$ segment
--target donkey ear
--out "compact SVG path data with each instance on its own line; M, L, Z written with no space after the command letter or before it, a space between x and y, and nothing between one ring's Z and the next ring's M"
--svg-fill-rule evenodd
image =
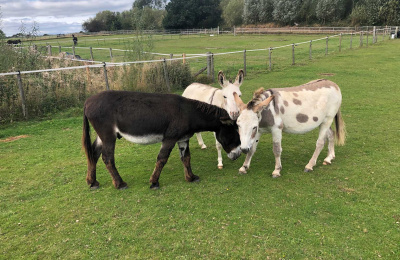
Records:
M220 120L222 124L227 125L233 125L234 123L235 122L228 117L220 117Z
M267 107L274 97L274 95L273 95L269 97L257 105L253 108L253 112L257 113L260 112Z
M218 82L223 89L227 84L228 82L226 79L224 74L222 70L220 72L219 70L218 77Z
M243 82L244 78L244 72L241 68L238 72L237 76L234 83L236 85L239 87L240 87Z
M246 104L244 104L244 103L237 93L235 91L233 94L235 102L241 112L243 110L246 108Z

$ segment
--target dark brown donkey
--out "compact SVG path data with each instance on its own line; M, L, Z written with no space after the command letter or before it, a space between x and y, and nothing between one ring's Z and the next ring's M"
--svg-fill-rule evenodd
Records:
M120 176L115 166L114 153L117 138L124 138L134 143L147 144L162 142L162 144L153 173L150 178L151 188L158 188L160 174L174 146L178 143L181 159L184 165L185 179L190 182L198 180L200 178L192 173L190 161L189 139L195 132L210 131L216 132L217 140L221 143L229 158L235 161L240 155L240 140L236 124L230 120L227 112L218 107L172 94L157 94L120 91L105 91L87 99L84 106L82 143L88 160L88 169L86 181L91 188L99 188L99 183L96 179L96 164L101 154L107 169L110 173L115 187L121 189L128 186ZM91 144L89 121L98 135L95 141Z

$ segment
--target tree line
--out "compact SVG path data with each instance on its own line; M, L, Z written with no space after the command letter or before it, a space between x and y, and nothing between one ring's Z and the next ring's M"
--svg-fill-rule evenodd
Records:
M171 29L210 28L219 26L228 27L247 25L275 24L281 26L288 26L301 25L305 26L316 25L346 26L381 25L398 25L400 21L400 0L168 0L135 0L132 5L132 9L121 12L104 11L97 13L95 17L87 20L82 24L83 30L90 32L122 30Z

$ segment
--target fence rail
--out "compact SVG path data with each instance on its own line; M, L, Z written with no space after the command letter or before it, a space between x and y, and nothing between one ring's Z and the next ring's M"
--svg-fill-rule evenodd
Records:
M242 50L220 53L209 53L187 55L183 54L182 57L174 58L172 57L177 54L171 54L153 53L164 57L157 59L143 61L121 62L117 63L113 62L100 62L92 61L96 64L90 65L78 66L53 69L49 69L28 71L21 71L4 73L0 73L0 77L11 76L17 76L17 81L19 89L20 103L24 119L28 117L28 108L25 97L26 93L22 87L22 79L21 74L42 73L66 70L86 69L89 78L89 69L94 68L103 68L103 72L106 89L109 89L107 73L107 67L114 67L157 62L163 62L165 79L168 89L170 89L167 71L165 65L170 62L179 60L185 62L186 59L193 59L206 58L207 68L202 67L201 72L207 70L207 75L214 80L214 59L219 56L226 55L235 55L240 54L243 58L243 66L245 74L247 74L249 58L249 54L256 52L259 53L251 58L265 61L261 63L267 64L264 68L268 71L272 71L277 64L274 60L278 59L283 60L277 56L284 56L289 59L288 64L295 65L298 59L313 59L315 53L326 56L333 49L340 52L345 48L343 40L345 36L347 40L347 48L351 49L358 46L361 47L376 43L390 36L393 28L388 27L386 28L375 28L371 31L362 31L347 33L342 33L308 41L273 47L269 47L261 49ZM281 50L281 49L289 48L291 50L285 54ZM51 54L51 46L48 46L48 54ZM97 48L88 47L91 52ZM109 48L111 60L112 56L111 48ZM331 40L338 39L334 41L331 47ZM394 30L398 32L398 26ZM164 58L167 54L170 58ZM118 50L121 51L129 51L127 50Z

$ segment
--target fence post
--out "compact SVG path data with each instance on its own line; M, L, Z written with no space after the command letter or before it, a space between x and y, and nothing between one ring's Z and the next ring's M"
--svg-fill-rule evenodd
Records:
M328 46L329 36L327 36L326 39L326 46L325 55L328 55Z
M61 53L61 46L58 46L59 54Z
M309 59L312 60L312 40L310 40L309 53Z
M269 51L269 71L272 71L272 49L270 46Z
M295 65L295 46L296 45L292 44L292 65Z
M339 52L341 52L342 38L342 33L340 33L339 44Z
M399 29L398 28L397 26L395 29L395 38L397 38L397 33Z
M110 55L110 59L112 63L113 56L112 53L112 48L109 48Z
M169 80L168 76L167 67L166 60L164 57L163 61L163 65L164 75L168 91L169 92L171 92Z
M215 81L214 78L215 80L215 75L214 71L215 73L214 66L214 55L215 54L211 53L211 72L212 80L213 84Z
M186 54L184 53L182 54L183 60L183 64L185 64Z
M373 42L375 45L376 41L376 26L374 26L373 29Z
M211 52L207 52L207 75L210 79L211 75Z
M75 59L75 46L73 44L72 48L73 54L73 59Z
M236 29L235 25L233 29L234 35L235 37L236 35Z
M47 46L48 50L48 56L52 56L52 52L51 45L49 45Z
M364 46L363 45L363 31L361 31L360 34L360 47Z
M89 47L90 51L91 58L92 62L94 60L93 55L92 47Z
M350 49L352 49L353 33L351 33L350 44Z
M247 74L246 65L246 48L243 53L244 65L244 76L248 75Z
M367 31L366 34L366 47L368 47L369 35L369 31Z
M25 118L26 120L28 117L28 115L26 107L25 97L23 88L21 74L19 70L17 76L17 77L19 89L20 97L21 97L22 109L23 115Z
M110 90L109 85L107 73L106 67L106 63L104 61L103 64L103 70L105 79L106 87L107 90Z

